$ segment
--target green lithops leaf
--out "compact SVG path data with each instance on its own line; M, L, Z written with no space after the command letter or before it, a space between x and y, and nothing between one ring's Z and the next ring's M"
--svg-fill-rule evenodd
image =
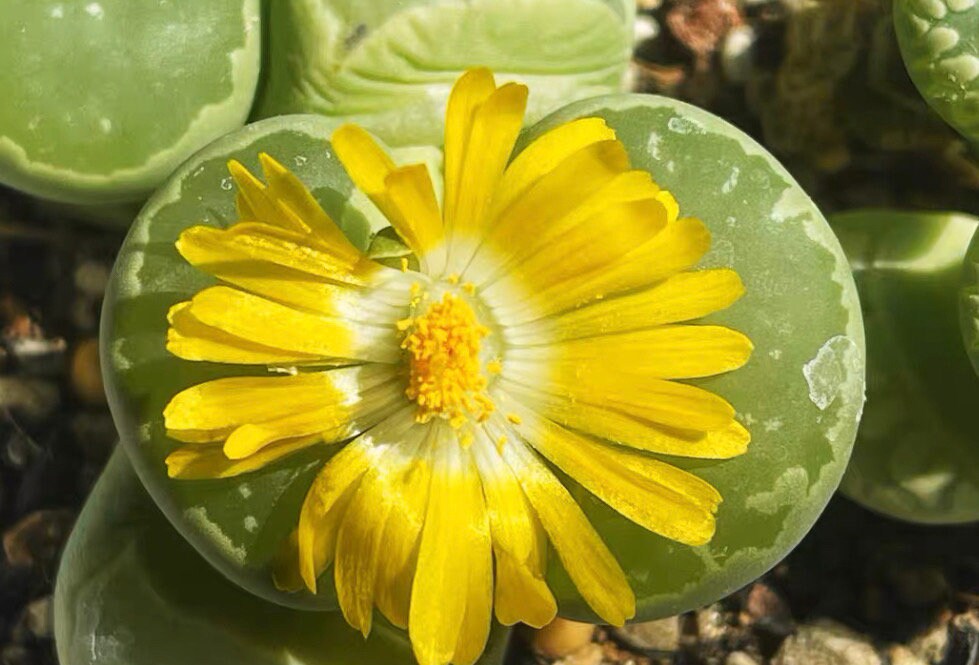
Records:
M278 607L247 594L214 571L171 527L142 487L123 451L117 450L81 514L63 556L55 593L55 624L58 653L61 665L175 665L182 662L200 665L363 665L415 663L406 634L380 620L367 640L348 627L339 613L305 612ZM498 628L493 634L480 665L502 664L508 631Z
M569 101L620 90L631 51L633 3L627 0L409 0L401 2L382 0L282 0L270 4L270 61L266 84L257 109L260 118L289 113L313 113L346 118L362 125L392 145L441 144L442 115L450 87L461 71L474 66L487 66L509 79L525 82L532 88L528 118L533 121Z
M961 332L966 351L975 371L979 374L979 234L974 234L964 256L964 260L961 274L961 285L959 301L959 316ZM958 215L958 217L966 219L976 224L979 220L974 219L970 216Z
M193 2L134 3L127 0L60 1L56 0L5 0L0 25L0 94L7 101L0 105L0 182L39 196L73 203L111 203L144 199L181 162L205 144L244 123L252 104L259 73L260 47L259 0L201 0Z
M974 405L979 401L979 380L972 370L959 335L959 287L966 247L979 221L965 214L864 210L835 215L831 221L849 257L862 302L867 333L868 359L868 398L854 453L842 486L846 494L871 509L901 519L931 524L979 520L979 423Z
M709 603L753 580L780 560L810 529L839 483L851 451L863 403L864 383L864 332L856 290L842 250L822 215L783 167L759 145L737 129L709 113L677 101L645 95L621 95L579 102L552 115L530 131L528 138L574 117L599 116L607 121L627 147L634 167L650 171L657 182L676 196L682 214L702 218L712 233L712 247L702 266L732 266L745 282L746 294L730 308L705 319L744 331L756 346L749 364L735 372L694 382L730 400L753 435L748 453L728 461L668 461L710 481L725 498L718 511L716 535L708 545L692 548L666 540L628 522L582 490L576 496L628 574L637 595L639 618L665 616ZM555 567L550 577L566 615L583 619L592 617L562 572Z
M979 141L979 8L975 0L895 0L893 11L896 31L904 60L913 81L925 99L948 123L968 138Z
M703 265L734 267L748 291L734 306L707 319L745 332L756 346L748 366L723 376L694 381L732 402L754 439L747 454L729 461L665 459L706 479L724 495L713 542L694 549L654 535L617 514L569 480L564 479L626 571L639 600L639 619L671 614L711 601L745 584L772 566L807 532L837 486L848 459L863 401L864 344L862 322L853 281L839 245L817 209L782 167L746 135L705 112L669 99L621 94L574 104L527 131L522 143L561 122L580 116L602 116L624 143L635 167L647 170L676 195L683 214L702 218L713 234L713 246ZM232 156L254 169L261 150L293 168L335 220L348 220L348 234L362 240L376 229L326 140L338 123L312 115L265 120L216 142L182 166L141 212L119 257L105 308L103 339L108 391L120 434L144 483L179 531L225 574L252 592L286 605L335 607L332 583L319 584L320 595L280 593L271 582L270 563L297 520L300 505L314 475L336 447L315 447L258 471L227 480L168 480L164 459L176 446L164 433L161 411L173 395L186 387L233 372L232 367L182 361L165 352L166 311L211 282L177 255L173 243L180 231L194 223L225 226L234 220L234 194L225 174L225 161ZM553 555L548 576L564 615L594 619ZM369 247L379 256L397 257L399 251L388 231L373 235Z

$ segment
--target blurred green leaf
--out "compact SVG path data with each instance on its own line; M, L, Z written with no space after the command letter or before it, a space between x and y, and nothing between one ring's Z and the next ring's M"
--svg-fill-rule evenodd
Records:
M451 86L462 70L476 66L487 66L508 80L524 81L532 88L528 117L531 122L561 105L582 98L621 90L631 52L634 3L628 0L276 0L271 6L269 20L270 46L269 69L258 107L259 117L308 112L344 118L366 127L392 145L441 144L443 110Z
M6 101L0 105L0 182L38 196L72 203L101 204L143 200L189 155L219 136L244 124L252 104L259 75L260 53L259 0L208 0L137 3L126 0L67 2L52 0L4 0L0 25L0 95Z
M893 517L922 523L951 523L979 520L979 421L975 406L979 401L979 379L972 370L959 333L959 288L966 248L979 223L978 219L961 213L882 210L859 210L836 215L830 219L848 255L861 298L867 331L868 363L867 402L854 454L843 483L843 492L867 507Z

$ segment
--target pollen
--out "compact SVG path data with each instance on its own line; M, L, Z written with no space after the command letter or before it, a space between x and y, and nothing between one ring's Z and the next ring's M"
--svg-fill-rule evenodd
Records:
M489 330L480 324L470 306L458 296L446 292L441 301L432 303L423 315L415 317L401 345L408 354L410 369L406 395L418 405L416 420L423 423L438 417L448 420L452 427L459 429L472 419L482 423L493 411L494 405L486 393L487 381L480 358L481 341L489 334Z

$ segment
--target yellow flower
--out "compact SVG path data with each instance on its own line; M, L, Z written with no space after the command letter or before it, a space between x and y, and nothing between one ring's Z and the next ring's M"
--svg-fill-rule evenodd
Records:
M557 611L545 578L548 540L585 600L607 622L619 625L634 615L635 598L620 567L548 462L633 522L673 540L696 546L711 540L720 494L708 483L649 454L720 459L744 453L750 438L725 399L679 380L725 373L746 363L753 346L744 335L724 327L683 323L729 306L744 292L732 269L689 271L709 247L709 234L700 220L678 217L678 203L645 172L631 169L626 150L601 118L584 118L555 127L510 159L522 122L527 89L513 83L497 87L489 71L477 68L458 79L447 106L442 202L424 165L397 166L362 128L344 125L332 136L332 146L355 184L373 200L411 251L414 260L395 269L372 261L347 240L298 179L268 155L261 155L265 184L234 161L229 166L238 187L239 222L227 229L196 226L183 232L176 245L187 261L222 281L171 308L167 348L183 359L256 365L254 376L217 379L176 394L164 412L168 435L184 443L166 459L174 478L226 477L258 469L310 445L348 441L324 466L309 490L292 540L300 579L312 591L331 563L341 608L348 622L368 634L374 605L393 623L406 628L421 664L472 663L484 648L493 608L501 623L546 624Z

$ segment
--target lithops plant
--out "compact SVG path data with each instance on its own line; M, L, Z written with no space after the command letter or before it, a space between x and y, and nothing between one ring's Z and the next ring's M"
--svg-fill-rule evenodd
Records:
M55 595L55 627L59 659L64 665L174 665L179 662L200 665L283 665L302 662L311 665L413 665L410 647L404 633L386 624L379 625L368 640L347 628L340 614L289 610L269 604L247 593L221 577L173 529L139 483L123 450L116 451L82 512L64 552ZM508 630L496 629L478 665L501 665Z
M837 486L850 454L863 401L864 355L862 319L845 257L821 215L781 165L740 131L696 107L652 96L615 95L574 103L520 133L527 88L497 83L485 69L461 77L449 102L443 158L416 165L357 126L317 116L286 116L256 123L209 146L182 166L145 206L120 253L104 308L102 354L113 415L140 479L178 531L230 580L265 599L298 608L341 609L349 623L367 633L375 601L382 615L407 628L420 663L472 662L492 608L500 622L540 625L555 616L614 622L675 614L715 600L768 570L806 533ZM383 244L408 253L379 263L361 251ZM368 221L380 216L392 224L382 232Z
M975 404L979 397L979 377L973 372L959 332L960 280L972 285L973 265L964 257L979 220L963 213L908 212L889 210L859 210L834 216L831 221L850 260L861 299L867 331L868 363L867 403L854 453L842 486L845 493L865 506L890 516L921 523L952 523L979 520L979 440ZM961 298L963 329L969 342L974 341L974 311L967 286Z
M924 98L951 125L972 142L979 139L979 7L974 0L895 0L893 11L896 31L904 59L912 79Z
M443 107L454 79L469 66L488 66L529 85L533 91L527 114L532 122L557 107L577 99L621 90L633 42L634 0L410 0L395 2L385 0L282 0L270 4L269 27L270 55L264 90L257 109L259 118L289 113L313 113L346 118L364 126L391 145L441 144Z
M979 373L979 235L973 235L972 239L965 254L961 274L961 285L959 297L959 318L961 331L966 351L974 369ZM968 219L975 224L979 224L979 220Z
M123 0L64 1L56 0L5 0L0 21L0 90L5 101L0 107L0 182L43 198L78 204L105 204L143 200L190 154L223 134L242 125L250 111L258 79L260 54L259 0L203 0L185 3L164 2L134 3Z

